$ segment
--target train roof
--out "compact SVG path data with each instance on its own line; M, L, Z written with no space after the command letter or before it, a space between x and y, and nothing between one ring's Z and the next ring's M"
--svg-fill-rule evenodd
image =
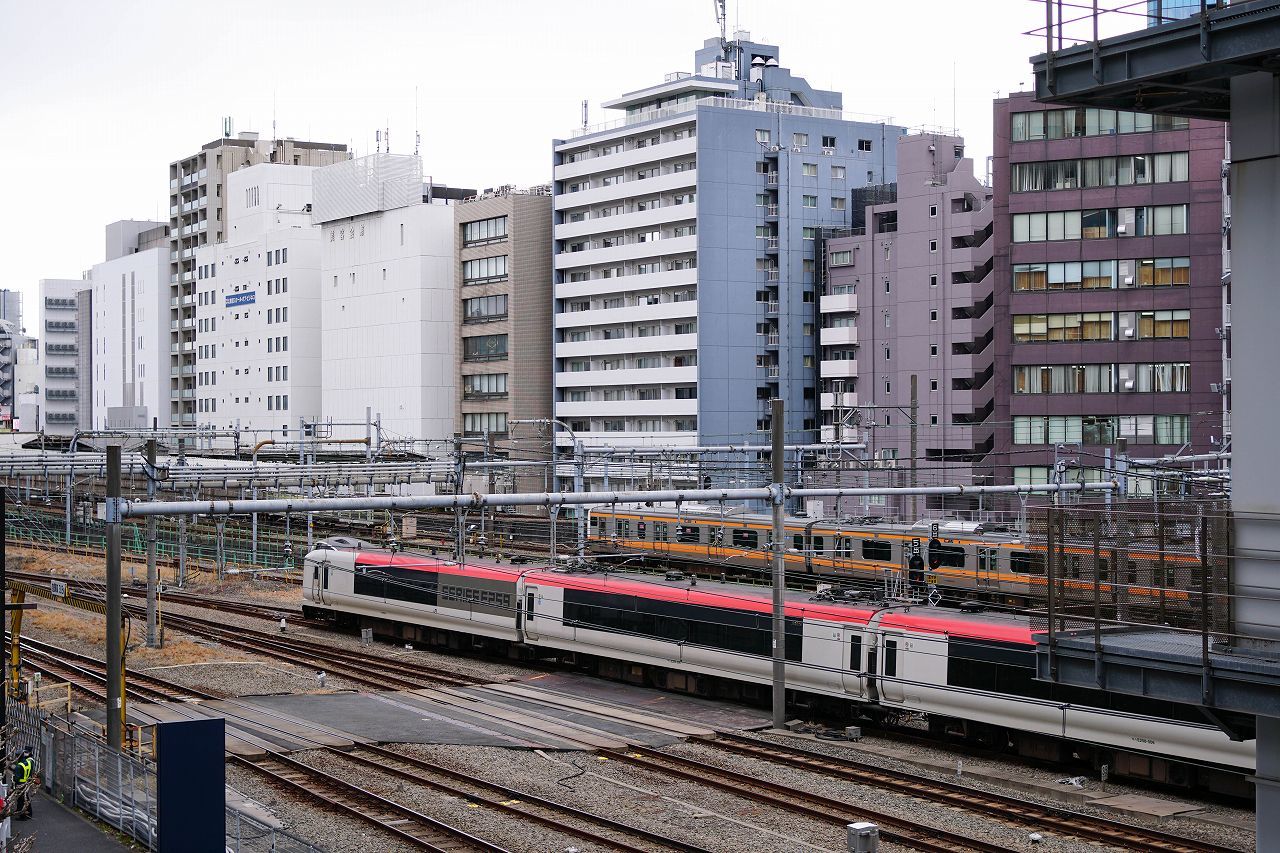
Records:
M431 555L361 549L355 553L356 562L369 566L384 566L514 582L522 576L526 583L569 589L638 596L649 599L770 614L772 610L771 588L683 577L679 580L667 580L663 575L605 571L579 572L543 566L505 565L482 560L469 560L464 564ZM879 627L937 634L951 638L991 640L1033 646L1028 618L1008 613L964 613L955 609L920 605L896 605L865 602L840 603L814 600L811 592L789 591L785 594L787 616L863 626L879 613Z

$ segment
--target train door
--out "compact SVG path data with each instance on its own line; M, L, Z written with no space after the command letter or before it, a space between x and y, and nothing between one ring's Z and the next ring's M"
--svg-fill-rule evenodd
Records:
M311 582L312 586L311 593L311 600L318 604L324 603L324 592L328 582L329 564L327 560L313 562Z
M904 684L898 680L904 677L903 667L904 661L904 643L902 635L894 633L884 633L880 641L880 670L882 677L879 681L879 691L883 701L900 702L905 699Z
M997 556L1000 549L977 546L976 551L976 572L975 581L977 587L982 588L996 585L998 576L998 567Z
M525 641L538 640L540 633L537 612L538 587L525 585L524 590L524 616L523 621Z
M864 649L863 642L863 631L859 628L846 627L844 631L845 645L848 655L845 666L842 671L842 685L845 692L858 696L862 696L866 693L868 679L861 674L866 671L863 664Z

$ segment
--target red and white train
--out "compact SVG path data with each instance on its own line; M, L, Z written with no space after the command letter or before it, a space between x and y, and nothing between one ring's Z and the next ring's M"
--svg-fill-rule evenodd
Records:
M1253 742L1234 742L1188 707L1035 681L1034 644L1027 619L1016 615L960 612L952 609L816 602L806 593L787 593L787 679L793 702L842 707L849 717L879 718L896 714L924 715L933 731L955 733L1031 757L1056 760L1075 756L1111 766L1114 774L1235 793L1247 793L1238 771L1254 768ZM515 655L555 657L602 676L706 695L764 698L771 680L771 602L767 588L622 573L580 572L486 562L458 563L426 555L388 552L341 536L324 542L307 556L303 589L304 613L373 628L377 633L409 641L458 648L487 648Z

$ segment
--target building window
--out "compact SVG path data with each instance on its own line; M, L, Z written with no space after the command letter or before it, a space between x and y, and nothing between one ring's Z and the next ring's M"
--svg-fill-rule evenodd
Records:
M857 145L857 150L860 152L868 152L872 151L872 140L868 139L859 139Z
M929 316L930 322L938 322L938 311L935 309L931 309L929 312Z
M486 412L482 413L463 413L463 433L470 436L478 436L486 434L504 434L508 431L507 422L507 414L503 412Z
M805 208L816 209L817 205L817 195L802 195L802 206Z
M1067 341L1113 341L1114 314L1110 312L1075 312L1077 313L1013 315L1013 338L1016 343ZM1178 312L1145 312L1149 314L1173 314Z
M929 240L929 253L936 253L938 246L938 240Z
M470 260L463 262L463 284L467 285L504 280L507 276L507 255L501 255Z
M831 210L841 211L846 210L847 202L845 198L836 196L838 197L831 197Z
M936 287L938 283L938 276L935 274L929 276L929 285L932 287Z
M485 399L506 397L508 393L508 388L507 384L508 374L503 373L499 374L483 374L467 375L463 377L463 393L464 399Z
M804 227L802 230L802 240L816 240L818 229L813 227Z
M938 205L929 205L929 214L930 218L936 218L938 214Z
M508 357L508 336L504 334L463 337L463 355L464 361L481 361L504 360Z
M463 246L479 245L504 239L508 236L508 217L504 215L497 217L469 222L463 224Z
M939 350L938 345L933 344L929 346L929 353L930 357L937 358Z
M822 138L822 147L825 149L833 149L837 147L837 137L830 135L824 135Z
M507 309L507 294L491 295L463 300L463 311L464 323L476 323L504 319L508 316Z
M802 176L807 177L817 177L817 163L802 163Z
M756 129L755 136L757 143L764 144L768 144L771 140L771 131L767 129Z
M1032 112L1011 113L1011 140L1015 142L1090 136L1189 129L1189 121L1186 117L1154 116L1150 114L1092 108L1066 108Z
M832 180L838 180L843 181L846 177L846 167L842 165L833 165L831 168L831 176Z
M930 416L929 422L931 426L937 426L939 422L938 416L935 414Z
M1190 310L1161 310L1159 311L1146 311L1138 313L1138 339L1189 339L1189 330Z
M793 135L792 143L793 147L803 148L808 146L809 141L809 137L807 133L795 132Z
M929 391L937 391L939 387L938 379L931 379L929 384L930 386Z
M844 250L842 251L833 251L830 255L830 265L835 266L851 265L852 261L852 250Z

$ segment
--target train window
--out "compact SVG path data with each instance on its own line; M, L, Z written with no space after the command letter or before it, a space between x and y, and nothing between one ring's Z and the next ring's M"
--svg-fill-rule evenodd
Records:
M988 570L988 549L980 548L977 551L977 568L979 572L984 572Z
M893 677L897 675L897 641L886 639L884 644L885 648L885 653L883 665L883 674L889 677Z
M1109 579L1109 562L1107 558L1103 557L1098 559L1098 566L1097 571L1099 579L1104 581Z
M795 551L805 551L805 538L804 534L795 534L793 537L793 546Z
M535 593L530 592L526 594L526 621L532 622L535 618Z
M929 549L929 557L937 558L941 566L960 568L965 568L966 553L963 546L938 544L939 545Z
M818 536L812 536L812 549L815 554L821 555L824 549L824 537Z
M892 546L890 542L871 539L864 539L861 546L862 558L867 560L890 561L892 558Z
M860 633L853 633L850 638L850 661L849 666L850 670L857 672L862 670L862 637Z
M618 520L616 523L616 535L625 538L630 538L631 532L631 524L630 520Z
M1131 560L1128 560L1127 582L1130 584L1137 584L1137 567L1135 561Z
M1069 573L1072 578L1081 578L1081 558L1077 555L1071 555L1069 558Z
M599 528L601 521L600 517L592 514L589 518L589 524L591 528Z
M693 525L679 525L677 528L677 541L685 543L699 543L701 540L701 530L699 526Z
M1015 551L1010 554L1010 571L1019 574L1045 575L1044 555L1023 551Z
M647 538L646 522L640 520L637 524L637 538L641 540L646 540Z
M756 531L747 529L735 529L732 533L732 544L736 547L753 549L758 547L758 534Z
M654 522L654 541L668 541L668 523L664 522Z

